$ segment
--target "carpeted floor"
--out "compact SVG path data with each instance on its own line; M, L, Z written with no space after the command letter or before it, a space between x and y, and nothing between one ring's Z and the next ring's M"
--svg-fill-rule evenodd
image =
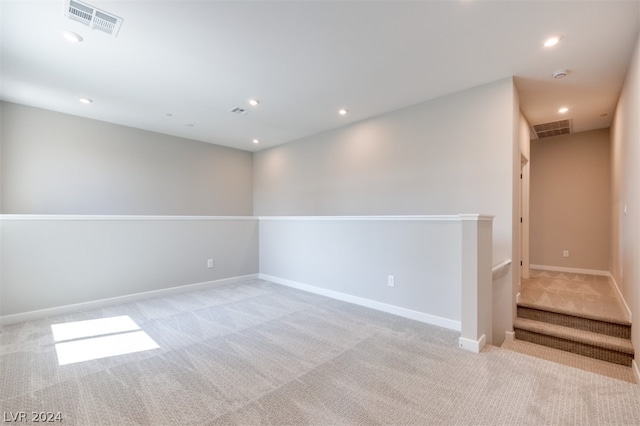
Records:
M59 317L5 326L0 331L0 405L4 413L59 412L65 425L192 424L466 424L506 425L529 424L640 425L640 386L490 346L478 355L457 348L458 333L255 279L210 289ZM51 324L127 315L159 345L157 349L59 366L51 329Z
M553 312L582 316L586 318L602 319L624 323L629 321L628 316L610 278L603 276L587 275L583 274L536 270L531 269L530 278L521 280L521 289L520 304L541 307Z

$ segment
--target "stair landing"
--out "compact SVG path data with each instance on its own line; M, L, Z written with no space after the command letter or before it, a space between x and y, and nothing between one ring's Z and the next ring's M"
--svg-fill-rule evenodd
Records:
M596 360L619 365L614 369L626 368L624 375L634 376L630 367L635 353L631 341L631 325L627 310L609 277L582 274L532 270L530 279L522 280L520 298L517 308L518 315L514 322L515 340L507 349L526 352L544 359L557 358L558 362L566 364L567 358L577 365L585 364L584 360L574 361L575 357L586 356Z
M519 306L531 307L561 314L571 315L596 320L602 320L614 323L626 324L630 322L626 309L620 299L609 277L571 273L536 270L531 270L530 278L521 280L521 285Z

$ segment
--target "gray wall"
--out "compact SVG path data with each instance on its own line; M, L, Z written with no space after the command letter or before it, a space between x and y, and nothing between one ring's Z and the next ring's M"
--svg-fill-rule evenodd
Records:
M144 217L135 219L111 218L52 218L13 218L0 221L2 260L0 295L0 317L62 306L166 289L185 285L205 283L222 279L254 274L258 272L258 225L256 219L196 219L190 218L152 219ZM207 269L207 259L214 259L214 269Z
M215 216L252 216L252 153L25 106L1 102L0 180L3 218L0 222L0 317L93 301L254 274L258 273L258 224L256 219L223 219ZM207 259L215 259L215 268L207 270ZM129 219L112 215L131 215Z
M126 214L149 215L252 215L252 154L247 152L45 110L3 102L1 110L1 163L2 214Z
M399 217L391 217L376 220L372 218L263 218L260 222L260 274L287 280L321 289L357 297L373 303L382 303L421 314L417 318L429 323L460 330L461 310L461 227L459 218L404 219ZM389 275L395 276L395 287L389 287L387 279Z
M574 134L536 140L531 142L530 231L530 264L545 266L596 270L608 272L610 260L611 222L610 200L611 196L610 136L608 128ZM563 257L563 250L569 250L569 257Z
M254 155L254 212L258 215L392 215L480 213L496 216L493 226L494 246L493 253L494 265L507 258L518 259L519 250L515 217L519 215L519 175L520 167L519 126L520 116L516 91L510 78L353 124L353 125L259 152ZM506 329L511 331L518 277L509 271L494 287L494 343L500 344ZM369 266L365 261L355 266L364 272ZM314 279L310 275L295 279L304 282ZM324 254L318 252L316 262L322 262ZM261 261L261 268L270 268L266 261Z

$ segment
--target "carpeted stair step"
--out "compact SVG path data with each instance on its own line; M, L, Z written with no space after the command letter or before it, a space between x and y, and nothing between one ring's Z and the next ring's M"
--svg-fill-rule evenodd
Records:
M506 339L501 346L502 349L509 350L564 365L632 383L637 383L632 368L569 352L520 340L510 340Z
M584 330L523 318L516 318L514 322L515 339L522 340L605 361L627 366L631 366L634 350L630 340Z
M517 317L522 318L592 332L625 339L631 339L631 322L608 318L601 318L578 316L560 312L551 311L547 308L543 308L529 304L518 304L517 309Z

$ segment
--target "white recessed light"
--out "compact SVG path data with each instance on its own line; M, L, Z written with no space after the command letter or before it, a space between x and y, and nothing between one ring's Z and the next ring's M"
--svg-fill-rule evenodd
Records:
M338 114L343 116L347 114L348 112L348 110L343 108L338 111Z
M79 102L83 103L84 104L89 104L93 103L93 100L89 98L83 97L81 98L79 98Z
M561 36L557 35L559 36L555 36L548 38L549 39L545 40L544 45L546 47L551 47L557 45L561 38Z
M63 33L63 37L68 41L74 43L82 42L83 38L78 34L70 31L67 31Z
M259 105L260 103L260 101L256 99L249 99L248 103L252 106L254 106L254 107Z
M563 114L567 112L568 112L569 108L567 107L563 107L558 110L559 113L563 113Z
M254 144L258 144L261 142L257 139L253 139L252 141Z

